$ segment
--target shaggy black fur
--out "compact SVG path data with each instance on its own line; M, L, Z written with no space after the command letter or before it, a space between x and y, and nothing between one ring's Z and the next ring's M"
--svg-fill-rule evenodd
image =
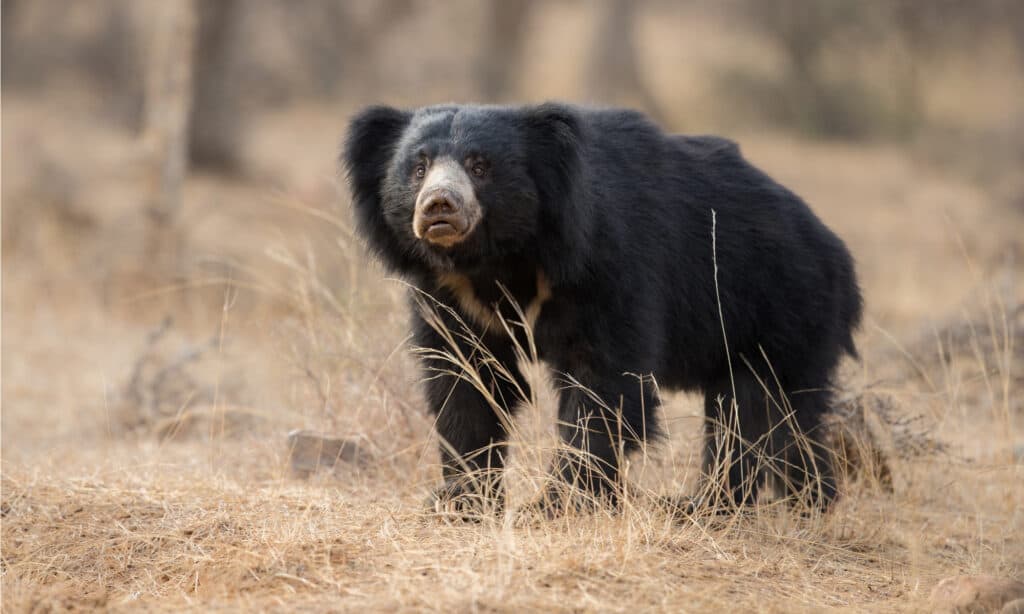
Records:
M844 245L797 196L745 161L735 143L721 138L666 135L639 113L626 110L594 110L559 104L521 107L450 105L403 111L385 107L368 107L352 121L343 152L359 229L386 265L475 325L489 351L519 380L514 349L502 326L484 327L446 280L457 272L480 304L503 309L502 286L524 307L536 298L540 270L552 289L534 326L537 351L561 381L576 381L594 394L573 386L561 390L559 414L564 441L591 454L591 463L569 454L555 463L563 477L612 498L622 455L659 433L656 386L704 392L706 417L705 475L718 504L737 505L753 501L766 472L816 505L826 506L837 494L829 456L821 447L820 417L830 409L832 376L843 353L856 354L851 334L860 321L862 305L852 260ZM430 369L451 370L451 365L428 357L427 395L442 443L447 498L467 493L466 469L497 475L504 458L505 429L494 407L472 385ZM444 156L484 161L486 174L472 179L484 218L467 240L446 250L414 237L411 220L419 185L414 165ZM496 399L513 411L519 397L513 384L482 363L481 374ZM429 348L446 349L445 339L414 310L416 343ZM810 445L795 445L799 431ZM442 315L455 331L455 319ZM729 441L730 428L741 440Z

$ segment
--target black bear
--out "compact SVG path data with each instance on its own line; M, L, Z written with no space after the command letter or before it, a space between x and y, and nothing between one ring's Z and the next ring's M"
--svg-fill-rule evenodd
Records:
M762 483L770 480L788 495L823 510L836 496L835 480L820 420L830 408L832 377L844 352L856 356L852 333L861 318L862 302L850 253L798 196L746 162L735 143L718 137L667 135L638 112L550 103L522 107L443 105L404 111L379 105L363 110L352 120L342 153L359 230L384 264L441 305L441 322L457 332L459 319L469 324L488 351L486 361L462 335L446 336L414 309L415 342L425 349L426 392L440 438L444 480L435 500L465 512L481 496L500 507L504 494L501 484L508 416L526 385L518 371L514 330L494 323L500 317L528 316L537 355L566 385L559 395L559 432L568 445L555 461L554 473L589 493L614 501L623 456L659 434L657 386L703 392L705 403L704 500L716 510L754 502ZM477 379L462 377L439 355L454 341L464 356L476 356Z

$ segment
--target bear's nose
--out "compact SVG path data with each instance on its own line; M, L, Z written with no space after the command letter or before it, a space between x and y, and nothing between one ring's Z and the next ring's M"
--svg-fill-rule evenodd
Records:
M449 216L458 212L461 207L459 199L455 193L448 190L440 190L431 194L425 198L421 205L421 215L427 219L431 219Z
M445 188L438 188L422 194L418 200L413 222L416 236L424 239L430 243L441 245L451 245L469 229L470 223L463 206L463 201L456 191Z

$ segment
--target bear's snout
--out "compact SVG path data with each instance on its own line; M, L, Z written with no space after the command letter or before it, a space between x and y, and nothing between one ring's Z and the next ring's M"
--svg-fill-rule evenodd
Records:
M448 160L444 160L435 165L425 179L416 201L413 223L413 229L415 236L431 244L443 247L450 247L462 241L475 227L481 216L480 206L476 199L471 181L462 168Z
M423 201L419 228L421 236L431 242L437 243L465 233L468 227L468 221L462 213L461 199L454 192L441 189L426 197Z

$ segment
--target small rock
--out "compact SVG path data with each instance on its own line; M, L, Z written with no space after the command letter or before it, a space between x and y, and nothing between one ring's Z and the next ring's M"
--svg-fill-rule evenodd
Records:
M368 458L368 454L356 441L329 437L312 431L304 430L293 430L288 435L287 440L291 470L299 477L306 477L321 470L330 470L335 469L339 461L358 465L362 465Z
M1016 599L1005 604L1000 611L1000 614L1024 614L1024 598Z
M1013 579L984 575L976 576L953 576L940 581L933 590L930 597L930 603L935 612L966 613L998 611L1004 604L1024 600L1024 583Z

